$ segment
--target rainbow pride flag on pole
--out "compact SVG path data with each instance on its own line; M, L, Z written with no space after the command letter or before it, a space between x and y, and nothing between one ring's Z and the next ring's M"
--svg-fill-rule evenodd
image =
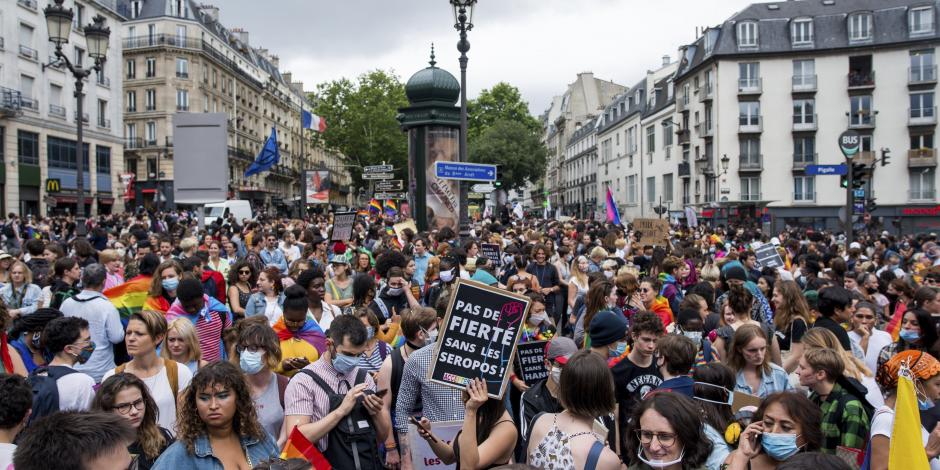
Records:
M385 214L389 216L395 216L398 212L398 206L394 200L385 200Z
M376 199L374 198L370 200L369 207L369 211L373 213L380 213L382 210L382 206L380 202Z
M285 460L292 459L301 459L311 463L314 470L331 470L332 466L323 455L295 426L292 430L279 458Z
M115 305L125 325L131 314L141 311L144 307L149 295L148 293L151 285L152 277L142 275L134 278L124 283L106 290L102 293Z

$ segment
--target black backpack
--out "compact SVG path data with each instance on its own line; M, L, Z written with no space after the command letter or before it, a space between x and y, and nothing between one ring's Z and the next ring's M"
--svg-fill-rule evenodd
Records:
M29 420L29 424L40 418L51 414L60 411L59 402L59 395L57 385L58 379L78 371L66 366L50 366L36 368L28 378L32 389L33 397L32 411Z
M8 239L12 239L16 237L16 233L12 222L3 226L2 230L2 234L8 238Z

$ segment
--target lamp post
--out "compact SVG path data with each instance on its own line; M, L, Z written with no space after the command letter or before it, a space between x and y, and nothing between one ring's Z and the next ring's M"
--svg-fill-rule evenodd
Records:
M467 147L467 106L466 73L468 58L466 54L470 48L470 44L467 38L467 32L473 29L472 16L477 0L450 0L454 12L455 28L460 34L460 39L457 45L457 49L461 54L459 60L461 75L460 131L458 160L462 162L468 162ZM470 227L468 215L468 206L467 187L465 181L459 181L459 235L462 241L469 239Z
M76 114L76 190L77 196L76 235L86 235L83 180L84 168L83 116L83 81L94 72L99 72L103 70L109 45L110 28L105 25L105 18L100 14L95 16L90 23L83 28L88 55L94 62L93 66L85 67L81 64L73 64L62 50L62 45L68 43L74 14L72 9L66 9L63 5L64 0L54 0L54 4L50 4L43 10L49 33L49 41L55 44L55 60L64 64L75 78L75 90L74 95L77 101Z

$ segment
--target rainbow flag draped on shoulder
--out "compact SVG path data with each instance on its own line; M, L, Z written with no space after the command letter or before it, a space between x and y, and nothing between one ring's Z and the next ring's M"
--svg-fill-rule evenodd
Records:
M124 283L106 290L102 293L115 305L125 325L130 315L143 310L148 299L152 278L151 276L140 275Z

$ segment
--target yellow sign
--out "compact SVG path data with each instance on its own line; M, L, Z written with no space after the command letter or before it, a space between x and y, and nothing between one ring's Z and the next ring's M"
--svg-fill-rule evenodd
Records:
M61 183L60 179L56 178L48 178L46 182L46 193L57 193L61 191Z

